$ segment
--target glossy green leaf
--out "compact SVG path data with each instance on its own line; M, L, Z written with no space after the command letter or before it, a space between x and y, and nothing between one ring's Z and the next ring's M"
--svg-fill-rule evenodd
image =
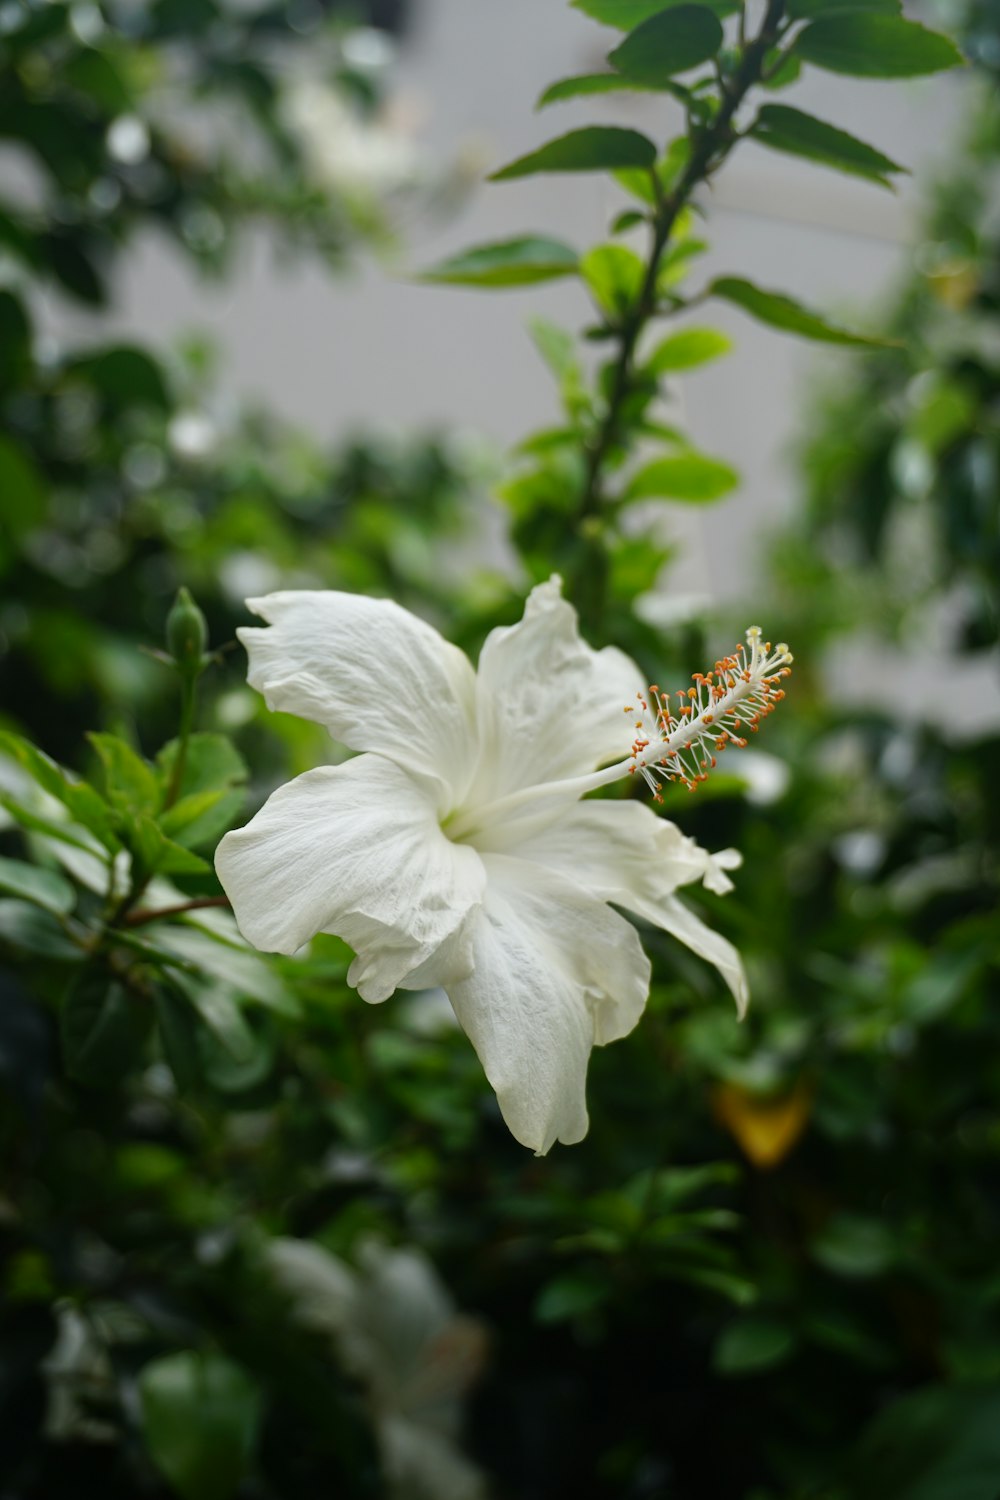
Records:
M615 69L631 80L654 85L699 65L714 57L722 45L723 29L718 17L703 5L681 5L643 21L607 58Z
M626 128L607 126L591 126L570 132L549 142L540 148L516 160L492 174L492 181L510 180L539 173L554 173L619 169L632 167L653 168L657 154L655 144L639 132Z
M616 72L571 76L553 83L540 95L535 107L539 109L551 104L577 98L619 92L659 92L656 85L628 78Z
M103 774L105 799L114 807L130 811L151 813L157 809L160 801L160 788L154 771L132 747L119 737L108 733L90 733L87 737L99 757Z
M79 963L83 955L79 946L70 939L56 919L52 912L22 899L0 899L0 940L25 953L37 955L47 962L52 961Z
M713 1357L714 1368L721 1374L731 1376L750 1375L776 1366L786 1361L796 1348L796 1338L792 1329L777 1320L763 1316L749 1315L737 1319L725 1328L715 1346Z
M821 17L833 12L856 11L879 14L900 15L902 7L902 0L787 0L787 13L789 18L795 20L809 20Z
M189 737L178 801L158 819L162 832L185 848L197 848L217 840L237 819L245 800L245 783L248 777L247 766L229 738L223 735L199 732ZM156 764L162 788L166 790L171 785L178 747L177 740L168 743L158 754Z
M229 1500L241 1483L253 1450L260 1411L260 1394L245 1370L221 1354L180 1351L145 1364L138 1379L143 1437L151 1459L182 1500Z
M963 63L962 55L948 37L899 16L855 11L845 11L841 14L822 17L808 25L794 42L794 52L804 61L836 73L869 78L891 78L923 76L950 69Z
M891 347L891 341L857 333L838 327L784 294L763 289L742 278L722 277L713 281L707 289L708 293L738 306L758 320L776 328L816 341L848 346L876 348Z
M9 731L0 731L0 753L5 753L15 760L43 790L63 803L76 821L95 835L109 849L114 850L120 847L113 831L111 811L95 789L82 781L74 781L54 761L26 739Z
M87 969L73 985L64 998L60 1016L61 1039L67 1071L78 1080L95 1087L120 1080L139 1060L147 1030L148 1014L141 1000L103 970Z
M524 286L575 274L578 256L571 246L543 236L527 236L505 241L479 246L450 257L421 273L420 280L432 283L498 288Z
M623 498L628 501L644 498L657 497L695 503L707 503L719 499L738 485L740 476L732 467L721 461L693 452L686 452L651 462L639 470L627 484Z
M896 1247L889 1229L876 1219L842 1212L830 1220L812 1245L813 1256L823 1267L836 1275L848 1278L869 1278L883 1274L892 1264L896 1255Z
M573 6L600 23L626 31L631 31L645 21L661 12L686 4L688 0L572 0ZM741 8L740 0L703 0L703 6L720 18L738 13Z
M659 343L645 363L645 368L657 376L679 372L695 368L725 355L734 347L731 339L719 330L712 328L691 327L668 337Z
M784 153L799 156L888 187L892 186L889 175L907 171L886 155L850 134L798 109L783 105L766 105L761 108L751 131L752 137L761 144Z
M23 861L0 857L0 892L13 895L56 914L68 914L75 906L76 894L71 883L59 873Z
M640 295L645 277L645 263L635 252L624 246L608 244L596 247L581 258L580 269L582 277L600 307L613 318L621 316L634 306Z

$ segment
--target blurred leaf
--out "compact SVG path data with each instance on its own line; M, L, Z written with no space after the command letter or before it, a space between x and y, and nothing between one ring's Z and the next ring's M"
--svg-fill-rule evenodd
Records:
M640 82L654 85L678 73L686 71L714 57L723 42L723 29L718 17L705 5L681 4L641 22L609 56L608 61L623 75Z
M668 9L683 5L688 9L687 0L572 0L573 6L599 22L623 30L631 31L645 21ZM740 0L704 0L704 7L721 17L737 13L740 8Z
M842 14L824 16L814 21L794 40L793 51L804 61L837 73L870 78L896 78L928 75L962 65L962 55L947 37L896 15L847 11Z
M581 1268L563 1273L552 1280L542 1289L535 1303L535 1317L541 1324L554 1324L568 1321L593 1312L607 1300L611 1290L606 1277L598 1271Z
M787 154L796 155L891 188L889 174L905 172L904 168L879 151L846 132L799 110L783 105L765 105L760 110L750 133L759 143Z
M46 960L79 962L83 956L80 947L67 936L51 912L20 899L0 899L0 939L25 952L39 956Z
M850 1470L858 1500L973 1500L995 1500L1000 1466L1000 1388L993 1386L929 1386L902 1396L882 1411L860 1439Z
M592 126L573 131L514 161L491 175L491 180L502 181L540 173L609 170L634 167L653 169L657 156L656 147L647 137L633 130L609 126Z
M71 986L64 997L60 1017L63 1053L67 1070L71 1076L91 1086L122 1082L140 1058L147 1029L148 1015L142 1010L142 1002L103 970L87 968Z
M788 0L787 11L789 18L798 20L818 18L832 12L847 11L856 11L894 15L898 15L902 7L902 0Z
M737 1319L726 1327L716 1343L713 1353L713 1365L718 1373L729 1376L751 1375L773 1368L787 1361L794 1351L797 1341L793 1329L775 1319L754 1315Z
M232 992L222 983L208 983L184 980L180 981L182 988L201 1018L235 1061L244 1062L250 1059L255 1051L254 1035L247 1023Z
M837 327L784 294L765 290L742 278L724 277L715 279L707 289L707 294L720 297L740 307L760 321L780 329L817 341L852 346L877 348L891 347L891 341L851 332Z
M228 1500L237 1490L247 1470L255 1443L261 1403L260 1393L245 1371L222 1354L182 1351L153 1360L142 1368L138 1381L143 1434L152 1461L183 1500Z
M91 832L112 852L120 846L113 832L110 810L95 790L82 781L74 781L51 759L27 740L9 731L0 730L0 751L9 755L28 773L43 790L63 803L76 821Z
M48 493L46 481L34 462L13 439L0 434L0 494L3 498L0 514L0 563L8 545L44 521L48 503Z
M527 285L575 274L578 258L572 247L547 237L529 236L476 247L449 258L422 272L419 279L426 282L485 287L506 287Z
M154 990L154 1003L163 1053L174 1077L179 1094L188 1094L195 1086L198 1076L197 1028L192 1008L183 990L161 979Z
M607 244L599 246L587 252L580 260L580 273L600 307L613 318L621 317L638 302L645 276L645 265L641 258L633 251L624 246Z
M116 407L148 406L166 411L170 408L170 400L162 371L149 354L137 347L125 345L106 349L76 360L66 368L69 372L83 378Z
M825 1269L839 1276L862 1279L881 1275L891 1266L897 1254L891 1231L878 1220L844 1212L833 1217L812 1244L812 1255Z
M693 452L684 453L654 461L642 467L627 483L623 496L626 501L649 497L658 497L680 500L691 503L707 503L720 498L739 484L739 473L721 461Z
M0 857L0 891L12 894L56 914L66 914L73 910L76 899L74 888L63 876L54 871L16 860Z
M734 346L731 339L721 331L711 328L690 327L668 337L659 343L645 362L645 368L657 376L691 369L718 358L730 352Z

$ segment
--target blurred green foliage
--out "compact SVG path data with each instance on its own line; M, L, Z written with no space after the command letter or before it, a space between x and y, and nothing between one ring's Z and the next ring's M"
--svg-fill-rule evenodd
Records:
M145 7L8 6L0 50L6 132L43 162L45 191L31 209L10 208L5 239L20 268L0 294L3 702L0 888L0 1254L0 1489L18 1500L73 1496L272 1500L312 1496L739 1497L743 1500L993 1500L998 1489L1000 1070L997 736L965 742L895 711L839 709L822 696L821 652L862 626L895 635L954 590L964 604L956 651L996 645L996 234L985 181L1000 157L995 99L980 103L972 150L936 191L917 265L894 318L904 348L851 357L850 378L818 414L804 463L808 514L780 540L766 624L792 639L801 666L788 704L768 732L772 759L668 798L665 810L708 847L737 844L747 860L735 898L699 898L748 959L755 1004L739 1026L711 972L656 932L643 932L656 974L648 1012L635 1035L594 1056L588 1140L534 1161L507 1135L472 1051L431 994L366 1007L346 988L347 948L321 937L302 960L262 959L242 942L217 899L210 861L216 839L267 787L328 753L314 729L261 711L226 650L200 676L197 732L179 749L180 680L158 651L177 587L189 586L207 618L209 657L230 642L244 596L282 583L384 592L429 615L466 646L517 612L518 583L459 563L489 466L450 438L354 440L332 455L262 413L216 416L211 355L196 345L172 362L120 345L52 353L35 333L38 288L55 279L75 296L99 296L131 231L159 218L202 260L219 251L184 228L205 209L229 241L261 212L288 239L338 257L370 243L369 226L297 189L264 66L297 12L164 3ZM566 422L525 442L502 488L525 576L565 569L594 636L613 639L659 676L705 664L705 627L658 628L632 609L669 557L628 506L649 496L705 504L733 482L658 420L660 381L726 350L712 330L661 337L621 379L621 348L637 346L635 255L521 242L441 278L492 285L578 273L593 297L596 384L568 333L538 324L534 338L558 381ZM184 88L234 89L273 156L249 178L223 160L191 162L146 120L155 187L106 155L109 126L134 115L176 49L187 59ZM681 305L700 242L684 218L659 270L658 311ZM656 215L689 158L676 147L657 166L658 189L625 175L639 218ZM801 308L730 278L729 294L821 338ZM899 569L894 529L903 519L932 537L930 571ZM995 68L1000 32L984 6L970 10L970 55ZM635 435L664 444L660 457L622 478ZM695 121L711 121L707 92L675 84Z

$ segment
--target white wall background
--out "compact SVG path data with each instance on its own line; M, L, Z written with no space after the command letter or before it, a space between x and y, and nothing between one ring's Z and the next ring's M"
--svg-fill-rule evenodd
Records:
M370 267L349 281L334 281L309 264L280 268L263 238L255 241L228 287L199 286L171 247L150 237L131 257L114 318L118 331L168 343L193 326L207 329L224 349L226 377L239 392L258 397L325 437L359 425L468 427L506 444L555 415L553 388L522 326L532 312L580 327L588 312L580 289L563 282L518 293L429 288L405 279L406 267ZM746 143L720 175L708 205L712 251L704 270L739 272L830 311L870 310L906 264L922 183L953 134L962 108L963 78L954 75L894 84L843 79L807 69L800 83L780 96L856 132L914 171L897 195ZM434 156L479 151L486 170L577 124L603 118L665 136L662 101L642 94L556 105L536 117L533 101L554 78L598 69L617 34L598 27L560 0L415 0L415 23L397 66L398 90L424 118L422 138ZM794 477L781 460L801 416L803 380L836 364L837 353L762 328L721 304L699 312L735 335L738 352L684 381L685 416L703 449L733 461L746 477L742 490L725 503L669 521L687 548L682 588L719 598L752 597L752 560L767 525L795 505ZM548 176L478 188L446 228L417 224L409 235L408 264L417 267L470 244L526 231L545 231L584 247L603 238L617 195L601 178ZM863 663L853 682L863 696L876 688ZM978 717L982 696L974 685L967 714ZM73 315L74 334L86 332L86 318ZM940 682L927 679L928 709Z

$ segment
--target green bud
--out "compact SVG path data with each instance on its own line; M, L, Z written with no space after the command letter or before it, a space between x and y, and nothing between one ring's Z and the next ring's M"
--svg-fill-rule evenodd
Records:
M166 637L168 649L180 671L196 676L201 670L208 638L207 624L204 615L193 599L187 588L182 586L168 615L166 626Z

